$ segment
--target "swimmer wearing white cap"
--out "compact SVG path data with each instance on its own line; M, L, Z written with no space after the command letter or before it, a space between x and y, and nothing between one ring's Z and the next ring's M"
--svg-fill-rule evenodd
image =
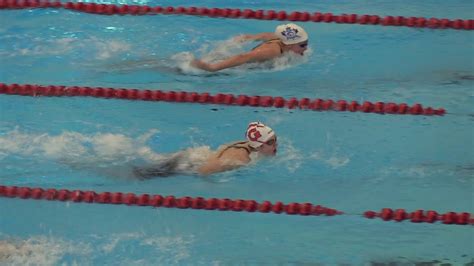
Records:
M219 147L217 151L213 152L209 156L201 165L196 166L196 173L200 175L205 176L220 172L231 170L244 166L251 162L251 158L262 156L265 157L276 155L277 149L277 138L275 132L269 127L260 122L253 122L248 125L246 132L247 141L239 141ZM185 151L176 153L167 160L155 166L143 168L135 168L134 171L135 176L140 179L147 179L155 177L166 177L180 173L177 170L179 165L185 160Z
M202 166L198 168L198 173L201 175L209 175L215 173L234 169L248 164L251 160L251 154L253 153L264 156L272 156L276 155L277 149L277 138L274 131L269 127L260 122L253 122L248 125L246 133L247 140L233 143L220 148L213 154L209 158Z
M293 52L297 54L303 55L307 48L308 44L308 35L304 29L296 24L291 23L277 26L274 33L262 33L258 34L242 35L235 38L238 41L244 42L249 41L262 41L262 43L250 51L246 53L239 54L223 60L217 63L212 64L204 62L201 60L195 60L190 64L197 68L211 72L215 72L224 69L238 66L247 63L267 61L278 57L287 52Z

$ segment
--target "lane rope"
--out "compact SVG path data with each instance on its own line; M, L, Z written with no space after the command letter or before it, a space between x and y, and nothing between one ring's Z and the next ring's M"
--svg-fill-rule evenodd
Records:
M293 21L304 22L318 22L344 24L377 25L388 26L398 26L422 28L441 29L474 30L474 19L457 19L414 17L394 16L388 16L348 14L335 15L331 13L311 12L305 12L296 11L292 12L269 10L263 10L219 8L193 7L185 7L133 5L121 5L75 2L66 2L43 0L0 0L0 9L20 9L43 8L62 8L82 12L104 15L154 15L158 14L169 15L185 15L204 16L214 18L224 18L245 19L268 20Z
M115 204L133 206L146 206L185 209L246 212L253 213L267 213L310 216L315 216L324 215L328 216L343 215L351 215L335 209L309 203L292 203L286 204L280 201L273 203L269 201L258 202L254 200L209 198L184 196L183 197L142 194L137 195L133 193L113 192L102 192L75 190L47 188L49 189L0 185L0 197L28 199L56 201L63 201L106 204ZM385 221L395 221L400 222L405 220L409 220L413 223L433 223L438 221L444 224L474 225L474 219L471 218L471 214L466 212L448 212L444 214L439 214L435 211L431 210L427 211L419 210L409 213L402 209L393 210L389 208L383 208L380 213L372 211L367 211L362 215L357 215L371 219L376 218L380 218Z
M269 107L310 110L317 111L337 111L356 112L399 115L410 114L410 115L443 116L447 111L443 108L424 107L418 103L410 106L405 103L398 104L394 103L376 102L374 103L366 101L361 104L356 101L337 100L325 99L314 99L304 98L300 99L294 98L286 99L282 97L262 96L254 96L226 94L220 93L213 95L206 92L202 93L181 91L139 90L135 89L91 87L47 85L49 86L26 84L8 84L0 83L0 94L29 96L66 97L90 97L112 99L120 99L150 101L160 101L180 103L191 103L212 104L236 106L265 107Z

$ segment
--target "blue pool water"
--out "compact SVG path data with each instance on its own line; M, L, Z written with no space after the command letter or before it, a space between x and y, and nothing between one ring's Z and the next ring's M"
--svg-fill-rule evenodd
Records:
M0 198L0 239L22 247L26 252L15 250L3 264L84 265L375 265L379 263L409 265L424 262L460 265L474 261L472 226L386 222L361 218L363 211L393 208L435 210L439 212L474 212L473 199L473 98L474 72L472 31L418 29L412 28L311 23L301 23L310 36L310 52L307 58L277 62L269 69L240 68L213 75L198 73L185 66L191 55L217 57L211 51L216 48L224 55L251 47L232 44L229 40L233 35L271 31L279 22L182 16L103 16L53 9L1 10L0 45L0 83L116 87L332 99L417 104L445 108L449 114L442 117L406 116L327 112L84 98L55 98L0 95L0 184L7 185L141 193L292 202L310 202L342 210L349 215L330 217L310 217L251 213L217 212L40 201ZM221 144L242 138L248 122L259 120L269 124L278 133L279 149L277 157L246 168L213 176L207 180L189 175L143 181L131 180L127 171L132 164L143 161L146 150L161 154L191 147L210 146L213 150ZM218 4L208 1L191 2L186 1L140 2L149 5L196 6L309 11L470 19L473 2L432 0L419 3L405 1L339 1L335 3L304 1L290 4L282 1L228 1Z

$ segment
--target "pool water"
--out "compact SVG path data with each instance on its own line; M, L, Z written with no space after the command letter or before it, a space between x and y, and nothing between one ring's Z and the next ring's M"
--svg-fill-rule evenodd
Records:
M446 116L385 115L342 112L320 112L296 110L86 98L59 98L0 95L0 185L143 193L182 196L300 202L311 202L344 211L348 215L311 217L239 212L218 212L41 201L0 198L0 240L15 243L28 251L12 253L5 264L80 265L379 265L392 263L406 265L421 263L460 265L474 261L472 226L386 222L361 218L363 211L383 208L467 212L473 213L473 87L474 83L473 32L467 31L313 23L300 23L310 35L310 50L305 58L288 57L269 65L251 65L210 75L190 69L186 64L194 56L214 59L253 47L235 44L230 39L233 35L271 31L280 22L167 15L147 16L104 16L53 9L2 10L0 33L0 82L7 83L151 89L326 99L420 104L448 110ZM277 156L242 169L215 175L207 179L189 175L142 181L132 179L127 171L131 165L145 161L143 150L163 154L191 147L209 146L213 150L223 143L243 139L247 123L261 120L277 131L279 144ZM404 1L340 1L336 4L324 2L231 1L216 4L211 1L190 2L185 1L139 2L146 5L196 6L309 11L470 19L473 2L432 0L419 3Z

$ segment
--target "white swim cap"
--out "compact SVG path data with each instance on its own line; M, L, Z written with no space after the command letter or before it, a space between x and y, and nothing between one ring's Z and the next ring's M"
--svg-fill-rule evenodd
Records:
M300 43L308 40L308 36L304 29L296 24L290 23L291 24L286 24L280 25L276 27L275 33L280 39L283 43L288 45Z
M246 138L248 139L250 147L256 148L260 147L260 146L271 138L275 135L274 131L269 127L260 122L251 122L248 126L246 133Z

